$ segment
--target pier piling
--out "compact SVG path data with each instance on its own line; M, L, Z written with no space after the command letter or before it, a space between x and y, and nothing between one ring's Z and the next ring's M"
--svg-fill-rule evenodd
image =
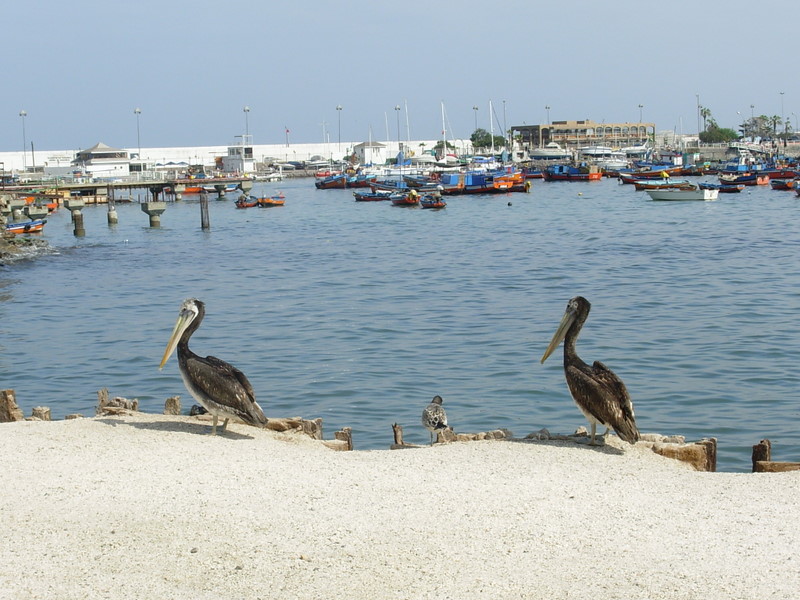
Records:
M81 237L85 236L85 231L83 219L83 215L81 211L85 204L85 201L81 198L69 198L64 201L64 205L70 212L72 217L73 227L74 227L73 232L76 237Z
M145 202L140 205L142 211L149 215L149 222L151 228L160 227L160 216L166 209L166 202L152 201L154 202Z
M113 186L109 185L107 193L108 201L108 207L107 220L109 225L116 225L118 222L118 217L117 212L115 206L115 197L114 190Z
M201 218L201 228L204 230L210 230L209 208L208 195L204 190L201 194L200 202Z

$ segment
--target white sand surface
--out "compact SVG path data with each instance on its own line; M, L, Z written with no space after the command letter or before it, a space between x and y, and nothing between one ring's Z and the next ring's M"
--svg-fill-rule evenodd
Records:
M225 435L207 436L208 426L186 417L141 415L51 422L20 422L0 425L0 599L154 599L359 598L370 599L487 598L765 599L797 597L800 589L800 472L777 474L700 473L641 447L631 447L615 439L602 449L565 442L481 441L395 451L334 452L307 438L233 424Z

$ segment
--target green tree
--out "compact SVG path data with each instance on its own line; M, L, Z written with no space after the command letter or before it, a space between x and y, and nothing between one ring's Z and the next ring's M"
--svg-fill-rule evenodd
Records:
M731 129L725 128L721 128L711 119L705 131L704 131L699 134L700 141L703 143L724 143L736 140L739 136L737 132Z
M703 131L707 131L707 120L710 119L712 114L710 109L706 107L700 107L700 115L703 120Z
M490 149L493 144L495 148L503 148L508 142L501 136L497 136L492 137L491 133L486 131L485 129L479 128L474 131L470 138L471 141L474 148L479 148Z

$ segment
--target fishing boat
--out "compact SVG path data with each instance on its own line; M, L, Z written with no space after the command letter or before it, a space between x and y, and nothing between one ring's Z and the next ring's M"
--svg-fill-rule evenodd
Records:
M17 234L33 233L42 231L44 226L47 221L46 219L36 219L30 221L7 224L5 228L5 231L10 233Z
M446 203L439 194L427 194L422 196L420 200L420 204L423 209L441 209L446 207Z
M638 191L652 189L696 189L697 186L693 183L687 180L681 180L671 181L667 179L660 181L652 179L653 180L636 180L633 182L636 190Z
M716 200L720 190L712 189L698 189L689 190L679 189L661 189L645 190L652 200L659 201L707 201Z
M258 199L252 196L248 197L242 196L235 201L235 206L237 209L241 209L255 207L258 205Z
M347 177L343 174L336 174L328 177L322 178L315 181L315 187L318 189L343 189L347 187Z
M742 191L746 187L742 184L726 184L707 182L699 182L698 185L700 189L714 189L719 191L719 193L738 193Z
M640 180L647 179L659 179L666 178L664 174L665 172L667 177L682 175L682 167L678 166L671 166L673 167L655 168L645 170L641 170L630 173L620 173L619 177L622 183L633 183Z
M389 191L359 191L353 193L356 202L369 202L390 200L391 196L393 192Z
M393 194L389 195L391 201L394 206L409 207L419 206L419 195L413 190L407 193Z
M737 184L741 184L749 186L760 185L769 185L770 179L767 174L752 172L753 173L735 174L720 174L719 179L720 183Z
M264 207L283 206L285 203L284 196L281 194L268 197L258 197L257 202L258 206L264 208Z
M559 164L546 167L544 171L544 179L548 181L598 181L602 179L602 172L596 167L582 166L578 167L564 164Z
M773 190L790 190L795 188L796 184L796 179L770 179L770 185Z

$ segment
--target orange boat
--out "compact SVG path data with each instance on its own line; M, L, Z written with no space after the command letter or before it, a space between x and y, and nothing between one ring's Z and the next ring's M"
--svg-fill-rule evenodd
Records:
M283 206L285 203L284 196L281 194L275 196L258 198L257 203L259 207L264 207Z

